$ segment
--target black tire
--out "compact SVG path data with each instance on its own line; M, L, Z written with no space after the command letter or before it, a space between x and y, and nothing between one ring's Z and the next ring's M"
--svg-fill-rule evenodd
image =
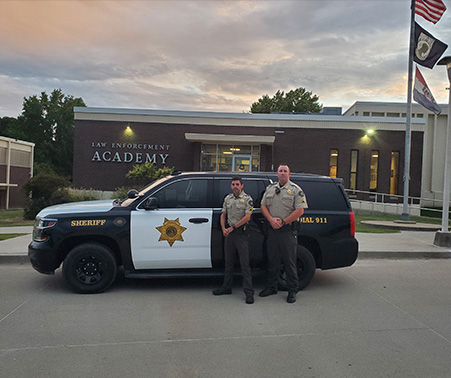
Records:
M312 280L314 276L316 269L316 262L313 256L309 250L303 246L299 245L297 247L297 258L298 280L298 291L302 290L308 286ZM278 290L283 291L287 291L286 276L282 266L282 271L279 279Z
M298 278L299 284L298 289L299 291L303 289L309 285L313 278L315 274L316 268L316 262L313 256L309 250L305 246L298 245L297 250L297 260Z
M116 278L117 268L116 260L111 250L107 247L101 244L95 243L85 243L73 248L65 258L62 271L64 280L69 288L73 291L78 293L87 294L99 293L104 291L109 288Z

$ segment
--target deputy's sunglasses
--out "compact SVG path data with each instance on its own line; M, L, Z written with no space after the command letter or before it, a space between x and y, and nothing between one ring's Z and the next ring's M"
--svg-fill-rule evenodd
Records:
M276 188L275 191L276 194L280 194L281 190L280 188Z

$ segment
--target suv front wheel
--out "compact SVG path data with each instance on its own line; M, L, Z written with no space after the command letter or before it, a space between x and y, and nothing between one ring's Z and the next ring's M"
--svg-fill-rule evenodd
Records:
M64 261L62 272L66 283L70 289L78 293L89 294L102 292L109 288L116 278L117 268L117 264L114 256L111 250L107 247L98 243L84 243L72 249L67 256Z

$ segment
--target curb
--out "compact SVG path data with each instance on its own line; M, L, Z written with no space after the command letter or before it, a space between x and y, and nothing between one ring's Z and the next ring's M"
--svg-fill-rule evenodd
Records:
M30 264L30 261L27 254L3 254L5 255L0 255L0 264Z
M451 252L445 251L430 252L426 252L398 251L393 252L385 251L373 251L365 252L359 251L357 260L370 259L451 259Z
M402 223L394 221L362 221L359 223L366 225L372 226L376 228L396 230L403 231L428 231L433 232L437 231L441 229L441 225L430 224L418 223L411 224L407 223Z
M388 251L359 251L357 260L376 259L451 259L451 251L424 252L400 251L396 251L392 252ZM20 265L30 264L29 258L27 254L0 254L0 264L22 264Z

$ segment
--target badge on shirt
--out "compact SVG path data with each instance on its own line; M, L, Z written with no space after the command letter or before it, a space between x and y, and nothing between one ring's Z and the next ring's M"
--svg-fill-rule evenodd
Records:
M291 194L292 193L291 189L288 189L287 192L289 194Z
M240 203L244 203L245 202L244 199L240 199Z

